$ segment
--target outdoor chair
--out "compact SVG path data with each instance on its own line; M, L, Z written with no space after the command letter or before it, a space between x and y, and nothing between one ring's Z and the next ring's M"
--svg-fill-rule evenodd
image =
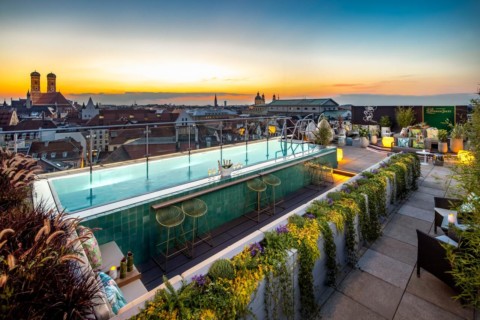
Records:
M437 234L437 227L441 227L444 215L448 215L449 211L456 211L456 208L460 206L463 202L459 199L439 197L434 197L435 216L434 225L434 233Z
M417 277L420 277L420 268L422 268L430 273L454 289L458 289L455 284L454 278L450 272L452 268L446 256L446 250L443 246L442 241L427 234L417 229L418 246L417 257Z

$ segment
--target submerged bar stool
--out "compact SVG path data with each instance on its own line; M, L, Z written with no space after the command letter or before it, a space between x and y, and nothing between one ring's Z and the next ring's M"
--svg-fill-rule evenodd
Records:
M198 243L203 242L213 246L211 234L207 216L206 215L208 211L208 207L206 203L200 199L196 198L185 201L182 203L181 207L184 214L192 218L192 227L191 234L192 232L191 243L191 256L194 257L194 248ZM206 230L203 237L198 234L199 228L199 224L198 220L203 217L204 223L205 221ZM198 240L195 239L198 237Z
M271 187L272 191L272 215L275 215L275 209L276 205L280 203L282 201L276 202L275 191L276 187L280 186L281 184L281 180L276 176L272 174L265 176L262 177L262 180L266 185Z
M256 201L254 202L256 205L256 209L253 211L257 213L256 218L252 217L245 213L245 217L252 220L257 222L257 224L260 220L260 213L264 211L267 208L261 209L262 193L266 198L266 194L265 192L267 188L266 184L261 180L257 178L247 181L247 188L251 191L255 192L256 194ZM250 196L251 192L247 192L247 200L245 203L245 208L249 207L252 203L251 201L250 200Z
M323 181L328 182L333 184L334 183L333 168L328 164L322 164L321 167L322 177Z
M160 249L161 254L165 257L165 267L160 263L154 258L153 259L159 266L163 271L167 272L167 265L169 258L178 254L179 253L184 252L188 249L184 231L183 226L185 215L179 207L175 206L170 206L162 208L156 210L156 220L160 226L167 229L167 240L161 242L156 246L161 248ZM181 244L179 240L179 236L183 237L183 244L178 250L174 250L176 246ZM170 252L170 248L171 244L170 241L174 242L173 252ZM174 234L173 239L171 239L171 228ZM165 251L162 251L162 246L166 244ZM178 229L180 229L180 236L178 233Z

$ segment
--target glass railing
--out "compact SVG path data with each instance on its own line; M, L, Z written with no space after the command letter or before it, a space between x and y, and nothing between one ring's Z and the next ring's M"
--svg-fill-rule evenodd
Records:
M270 141L282 139L289 142L295 140L304 146L312 136L306 120L295 121L287 117L258 117L251 118L217 119L192 121L160 122L137 123L103 126L82 127L68 126L60 126L50 129L15 131L0 131L0 145L8 150L25 154L37 159L44 173L72 170L82 168L96 169L107 166L138 161L149 161L165 155L182 155L195 153L207 148L218 148L218 163L221 165L230 161L232 156L226 151L232 145L242 144L246 146L243 157L244 161L236 161L233 165L249 165L248 145L260 141ZM266 143L264 153L268 159L286 156L287 150L269 150L271 144ZM212 171L216 168L212 163Z

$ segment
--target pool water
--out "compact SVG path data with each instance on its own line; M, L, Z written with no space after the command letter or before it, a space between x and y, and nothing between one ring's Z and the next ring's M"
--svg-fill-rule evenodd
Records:
M316 149L316 145L308 144L286 144L278 139L260 142L218 149L192 153L190 156L186 155L163 158L158 160L133 164L111 168L94 170L91 176L89 172L53 178L49 180L52 191L56 196L58 205L67 212L75 212L123 200L209 177L209 170L218 168L217 161L223 159L230 160L234 164L242 164L243 168L265 162L271 162L275 165L275 160L282 160L289 156L309 154Z

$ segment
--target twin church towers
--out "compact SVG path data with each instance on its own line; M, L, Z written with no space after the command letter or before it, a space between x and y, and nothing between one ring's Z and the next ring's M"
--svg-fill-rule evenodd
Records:
M32 96L33 97L37 96L41 94L40 76L41 76L39 72L35 71L30 74L31 80L31 87L30 91ZM47 76L47 93L52 93L57 92L56 89L56 75L53 73L49 73Z

